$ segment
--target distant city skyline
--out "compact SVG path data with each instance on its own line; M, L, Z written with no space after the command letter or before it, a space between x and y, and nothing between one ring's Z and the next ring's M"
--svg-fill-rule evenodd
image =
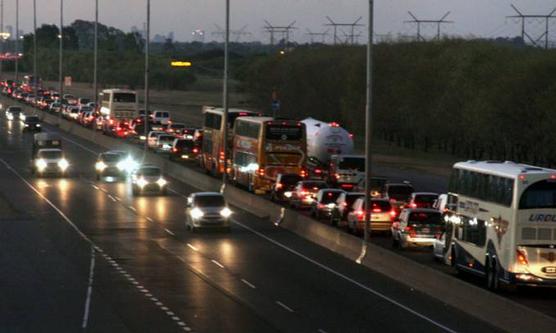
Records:
M415 25L403 22L411 19L407 12L412 11L419 19L440 19L446 12L451 11L449 18L456 23L443 26L443 32L449 35L461 36L500 37L512 37L520 34L520 26L516 20L505 18L516 13L509 7L512 2L525 14L548 14L556 5L555 1L545 0L517 0L513 1L499 0L396 0L383 1L375 0L375 30L378 35L415 35ZM298 42L305 42L310 40L307 29L313 32L325 31L326 15L338 22L354 22L358 17L363 16L361 23L367 24L367 0L282 0L278 1L264 0L231 0L232 28L237 30L246 25L249 35L242 36L242 40L254 40L269 41L269 35L264 32L264 19L275 25L287 25L295 21L295 29L292 33L291 39ZM170 32L177 41L199 40L200 36L193 31L203 31L203 41L218 40L215 24L224 27L224 0L152 0L151 35L167 36ZM145 0L121 0L115 1L99 0L99 15L101 23L129 32L133 26L142 29L145 19ZM93 21L94 0L66 0L64 6L64 24L68 25L77 19ZM37 0L37 24L59 24L59 0ZM32 0L20 0L20 29L26 32L32 31ZM4 14L4 27L15 26L15 0L4 0L5 16ZM425 25L422 30L425 36L435 35L436 27ZM543 29L544 22L530 21L527 29ZM366 38L366 27L360 27L359 42ZM551 35L556 38L556 18L550 30ZM326 41L332 42L331 34ZM339 31L339 36L343 36L343 32Z

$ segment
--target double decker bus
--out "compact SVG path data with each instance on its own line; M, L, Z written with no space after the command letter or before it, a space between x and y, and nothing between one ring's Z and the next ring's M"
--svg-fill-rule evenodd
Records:
M307 144L305 124L292 120L276 120L270 117L243 117L236 119L233 134L232 156L233 162L231 179L237 183L248 187L250 191L257 193L264 193L271 190L271 186L275 181L278 174L295 174L306 175L305 165Z
M450 181L445 217L446 225L445 250L452 265L459 271L465 271L483 277L488 288L496 290L502 282L509 285L547 285L556 286L556 170L509 162L483 161L469 161L455 164Z
M230 151L232 133L234 122L238 117L253 116L259 116L260 114L256 112L232 108L228 109L228 115L227 124L224 124L224 109L208 106L204 106L202 111L204 120L203 124L202 149L202 153L199 160L201 168L205 169L209 173L213 175L221 175L224 171L225 164L224 159L225 153L224 148L228 152ZM224 125L228 127L228 141L224 147L223 142Z
M137 94L134 90L118 89L105 89L100 94L100 113L103 120L102 125L102 130L107 134L111 134L119 136L130 133L130 129L131 121L138 115L138 103Z

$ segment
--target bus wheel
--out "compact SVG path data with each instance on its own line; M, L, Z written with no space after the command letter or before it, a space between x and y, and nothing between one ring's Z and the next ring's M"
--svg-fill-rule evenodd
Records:
M487 258L486 274L486 278L487 288L493 291L497 291L499 288L499 281L498 270L496 260L492 259L488 260Z

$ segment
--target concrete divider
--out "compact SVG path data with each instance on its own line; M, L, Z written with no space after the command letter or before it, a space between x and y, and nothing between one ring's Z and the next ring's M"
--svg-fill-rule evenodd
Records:
M556 327L556 319L507 299L476 286L411 260L370 243L366 250L366 255L360 263L365 266L403 284L432 296L448 305L452 306L508 332L553 332ZM353 261L360 256L362 248L362 240L340 230L316 221L290 209L285 209L281 226L317 244L333 251ZM146 153L145 160L162 168L166 174L201 190L208 191L219 191L221 181L180 165L153 153ZM225 190L225 196L231 204L261 217L267 217L273 222L281 216L283 207L260 197L229 185ZM62 120L60 125L61 129L87 140L92 141L108 149L124 149L132 151L137 156L143 156L143 149L114 138L108 137L82 127L74 123ZM58 118L45 113L41 113L42 120L53 125L58 125Z

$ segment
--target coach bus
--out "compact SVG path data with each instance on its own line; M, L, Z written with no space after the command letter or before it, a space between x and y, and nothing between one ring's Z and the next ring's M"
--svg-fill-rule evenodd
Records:
M138 103L137 94L134 90L118 89L105 89L100 94L100 113L103 119L102 130L107 134L115 134L119 136L122 132L128 133L131 122L138 114Z
M458 271L465 271L483 277L488 288L495 290L503 283L510 285L549 285L556 286L556 170L509 162L483 161L469 161L455 164L449 185L447 208L444 218L447 223L446 238L446 250L451 263Z
M229 138L226 152L230 151L231 140L234 121L237 117L252 116L259 116L259 113L251 111L236 109L228 109L228 119L227 124L223 123L224 112L223 108L217 108L208 106L204 106L202 111L204 119L203 126L203 135L201 148L202 152L199 160L201 168L205 169L209 173L213 175L221 175L224 171L224 155L223 138L224 126L228 127Z
M278 174L293 173L302 175L306 174L305 166L306 158L306 131L305 124L292 120L275 120L269 117L242 117L235 120L232 149L232 156L233 162L231 179L238 184L246 186L250 191L261 194L269 191Z

